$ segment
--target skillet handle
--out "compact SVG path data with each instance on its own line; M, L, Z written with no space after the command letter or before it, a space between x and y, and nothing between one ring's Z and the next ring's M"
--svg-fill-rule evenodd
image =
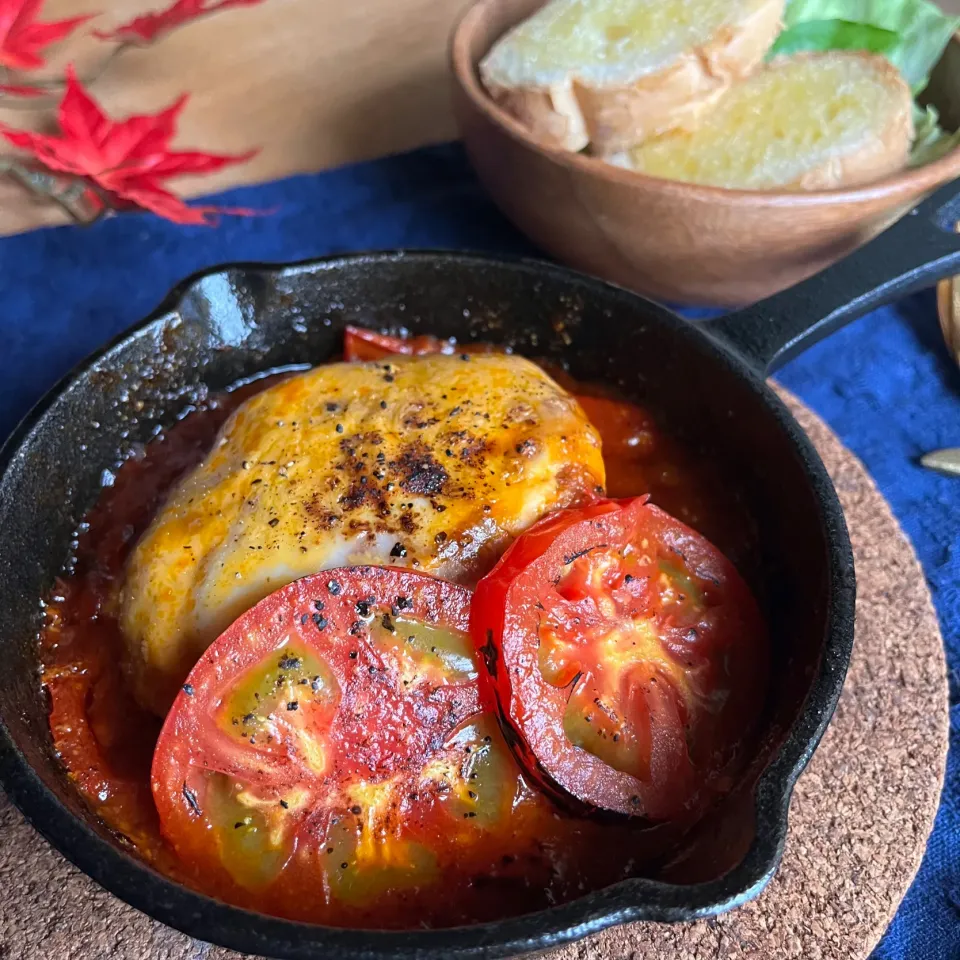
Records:
M705 323L702 328L734 350L760 374L770 374L798 354L847 323L881 305L960 272L960 234L953 232L960 218L960 183L955 181L939 188L891 227L835 265L786 290L746 308Z

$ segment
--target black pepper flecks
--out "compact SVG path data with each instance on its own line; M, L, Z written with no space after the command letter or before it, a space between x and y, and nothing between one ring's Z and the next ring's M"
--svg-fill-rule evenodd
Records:
M203 816L202 811L198 803L196 795L188 786L186 782L184 782L182 788L182 794L193 812L197 816Z
M431 496L442 493L449 476L446 470L433 456L431 451L424 443L417 441L406 447L395 462L391 462L390 467L401 476L400 487L407 493Z

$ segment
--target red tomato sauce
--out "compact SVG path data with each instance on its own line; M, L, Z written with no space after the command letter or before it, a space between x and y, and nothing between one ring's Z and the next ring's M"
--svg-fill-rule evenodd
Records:
M234 884L213 884L192 864L180 862L162 838L150 787L150 764L162 721L141 709L128 693L121 667L122 642L115 603L126 559L176 481L204 458L223 422L240 403L272 382L266 379L205 401L124 463L79 528L74 555L45 605L46 619L39 642L44 683L50 698L50 725L55 749L76 786L95 813L158 869L204 892L239 905L295 919L331 925L391 929L450 926L520 914L564 902L629 876L652 876L678 841L668 828L641 829L622 823L586 819L566 814L544 799L518 774L516 792L506 824L490 834L472 834L466 823L442 837L441 878L426 888L380 892L368 904L336 898L304 868L292 863L265 899ZM619 497L650 493L653 501L703 533L735 559L748 553L751 537L745 512L724 492L709 466L692 457L661 430L645 410L605 398L601 390L578 390L603 440L609 495Z

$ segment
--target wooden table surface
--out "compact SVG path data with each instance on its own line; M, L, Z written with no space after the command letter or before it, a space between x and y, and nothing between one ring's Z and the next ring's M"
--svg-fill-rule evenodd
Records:
M203 178L183 178L178 187L185 193L211 192L233 184L263 181L292 173L322 169L452 138L456 134L450 111L445 47L452 25L471 0L267 0L258 6L233 8L178 30L150 49L124 52L92 87L109 112L116 115L157 110L188 90L193 97L181 121L179 146L237 153L257 146L261 152L252 162ZM30 201L19 186L0 180L0 235L60 220L54 206ZM103 29L146 11L167 5L168 0L115 0L101 4L91 0L46 0L43 19L75 15L85 7L108 9L91 26ZM76 62L82 75L105 51L105 46L88 35L66 42L50 66L55 75L69 62ZM37 128L49 120L49 111L0 109L0 123ZM945 8L960 13L960 0L941 0Z

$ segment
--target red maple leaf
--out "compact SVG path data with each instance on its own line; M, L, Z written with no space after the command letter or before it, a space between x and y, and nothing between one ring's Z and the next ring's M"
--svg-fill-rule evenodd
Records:
M0 84L0 95L24 97L40 97L45 95L45 91L40 87L24 85L8 84Z
M93 31L98 39L143 45L153 42L158 36L199 17L207 15L226 8L238 6L251 6L263 0L182 0L176 0L173 5L164 10L140 16L107 32Z
M15 70L31 70L44 66L45 62L40 54L43 49L63 39L94 15L90 14L54 22L43 23L35 21L45 0L0 0L0 66Z
M54 136L10 129L0 124L0 134L13 145L32 154L39 163L53 172L84 178L113 209L142 208L179 224L210 224L218 213L249 214L257 211L204 206L190 207L163 187L164 180L180 175L210 173L229 165L249 160L257 151L234 156L170 150L169 145L176 131L176 122L188 99L186 94L159 114L132 116L120 121L110 119L82 86L70 66L67 71L66 90L57 112L62 135Z

